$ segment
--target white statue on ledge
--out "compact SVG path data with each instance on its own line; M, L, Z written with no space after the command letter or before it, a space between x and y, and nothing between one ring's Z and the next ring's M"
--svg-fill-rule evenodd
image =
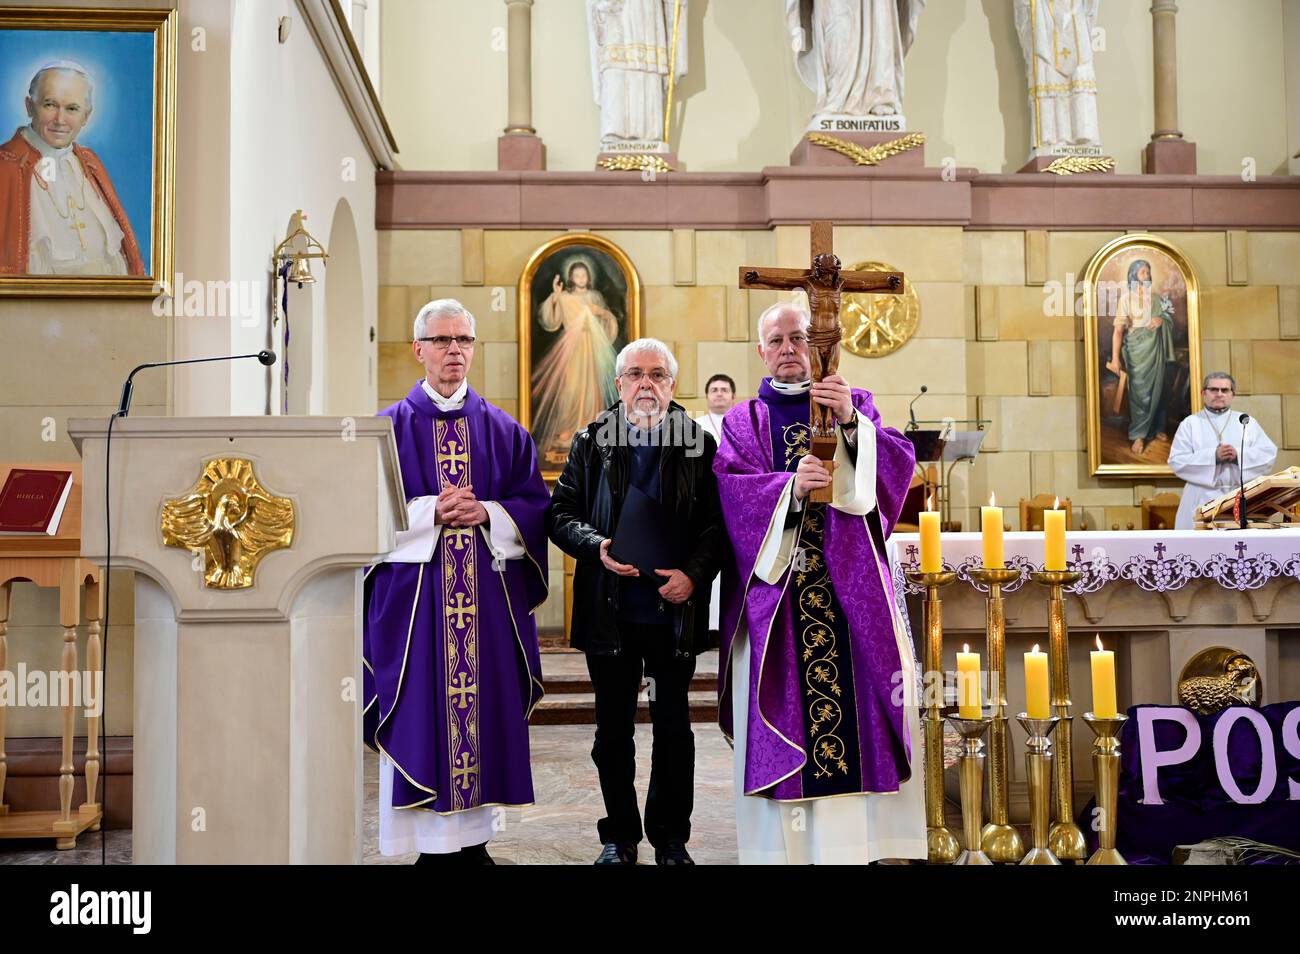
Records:
M1073 152L1099 155L1101 151L1097 113L1097 84L1092 52L1092 33L1096 25L1100 0L1013 0L1015 24L1027 66L1034 155Z
M671 70L674 80L679 80L687 70L687 46L686 42L687 0L586 0L595 102L600 106L602 150L661 148L665 152L665 101Z
M926 0L786 0L787 25L800 79L817 95L816 116L888 116L901 114L904 82L903 59L915 39L918 20Z

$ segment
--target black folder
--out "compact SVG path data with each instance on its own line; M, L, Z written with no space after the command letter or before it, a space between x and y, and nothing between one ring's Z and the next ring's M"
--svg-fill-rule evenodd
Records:
M618 562L635 566L644 577L659 586L666 580L663 576L655 574L655 570L676 568L679 560L675 525L669 513L657 499L649 496L635 486L629 486L609 550L610 557Z

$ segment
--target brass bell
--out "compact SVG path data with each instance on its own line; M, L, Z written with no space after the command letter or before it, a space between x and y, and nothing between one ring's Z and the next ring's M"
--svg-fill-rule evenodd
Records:
M304 256L294 256L287 280L296 283L300 286L314 283L315 279L311 271L309 259Z

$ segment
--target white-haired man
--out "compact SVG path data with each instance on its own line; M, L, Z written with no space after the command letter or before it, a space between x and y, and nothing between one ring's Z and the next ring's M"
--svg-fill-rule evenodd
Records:
M615 371L619 400L574 436L566 466L554 489L546 524L551 540L577 560L573 586L571 645L584 650L595 694L596 731L593 752L607 814L597 825L603 848L596 864L635 864L643 833L654 847L657 864L693 864L687 849L693 803L694 745L688 696L698 654L708 649L708 593L728 549L712 465L717 443L672 399L678 367L673 354L660 340L644 338L632 341L616 356ZM652 767L643 825L635 789L634 726L642 673L651 681L650 712L653 728ZM645 541L650 533L664 535L647 553L661 556L664 564L638 567L617 561L609 552L617 530L620 548L630 532ZM619 525L632 499L646 499L656 502L639 510L657 517L657 522Z
M1186 483L1176 516L1175 529L1194 529L1196 509L1209 501L1236 491L1242 483L1272 472L1278 449L1257 421L1242 422L1239 415L1230 413L1235 393L1235 380L1228 372L1216 371L1204 376L1202 393L1203 410L1186 418L1180 423L1171 446L1168 462L1171 470ZM1244 437L1244 475L1241 470Z
M770 371L756 397L739 403L723 418L723 436L714 466L735 561L723 570L719 719L724 732L734 740L739 854L742 863L866 863L881 858L925 858L927 848L919 754L919 721L914 694L899 690L917 685L917 672L909 634L894 600L884 544L897 519L915 466L912 445L895 429L883 427L870 392L852 388L837 374L812 384L807 311L784 302L765 310L758 323L759 353ZM812 403L832 409L839 431L833 475L808 449ZM833 495L830 504L809 501L811 490L829 486Z
M44 66L32 76L25 104L30 123L22 127L0 149L0 267L0 275L144 275L143 260L131 224L101 160L93 151L75 142L94 113L94 84L88 72L75 62L61 61Z
M419 851L424 863L492 864L485 844L502 827L494 822L500 807L533 803L527 719L542 694L539 650L533 612L547 595L547 556L543 520L549 500L530 435L519 423L472 391L467 378L475 349L475 319L456 299L443 299L427 303L415 318L412 348L426 373L404 400L380 413L392 419L407 502L409 531L398 532L398 547L367 575L364 638L365 742L380 755L380 849L386 856Z

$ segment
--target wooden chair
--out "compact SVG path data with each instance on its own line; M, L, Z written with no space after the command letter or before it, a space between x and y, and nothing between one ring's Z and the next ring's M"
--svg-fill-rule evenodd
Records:
M1025 531L1041 531L1044 525L1043 512L1052 509L1056 499L1054 494L1040 494L1030 499L1021 498L1019 506L1020 512L1020 530ZM1060 508L1066 512L1066 529L1073 529L1072 506L1070 498L1063 498L1060 503Z
M1170 492L1156 494L1153 498L1144 498L1141 502L1141 528L1148 531L1153 530L1169 531L1174 529L1180 498L1178 494Z

